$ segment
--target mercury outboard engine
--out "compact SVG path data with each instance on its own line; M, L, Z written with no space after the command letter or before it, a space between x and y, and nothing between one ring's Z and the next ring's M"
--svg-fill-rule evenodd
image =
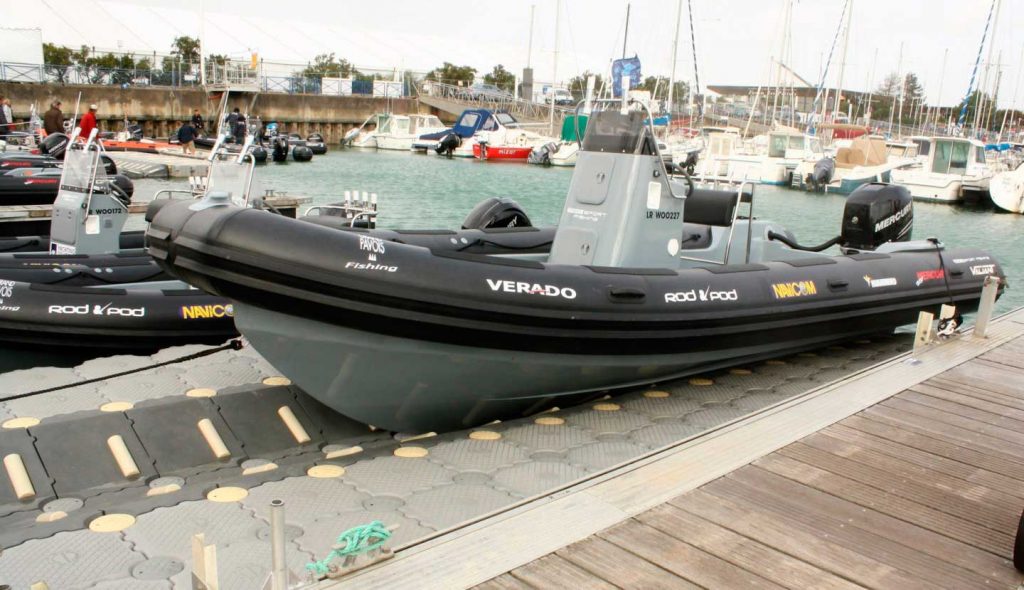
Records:
M559 147L557 143L553 142L549 142L533 149L529 155L527 160L529 164L550 165L551 163L551 154L557 152Z
M40 153L50 156L57 159L63 159L69 140L68 136L63 133L56 132L48 135L40 142L39 147Z
M900 185L881 183L870 183L857 188L846 200L842 224L841 243L844 247L860 250L873 250L885 242L910 241L913 223L912 197L908 189Z
M462 225L462 229L478 229L524 227L532 227L531 221L518 203L511 199L493 197L484 200L477 204L465 219Z
M846 200L840 235L819 245L813 246L804 246L797 243L791 234L782 234L769 230L767 239L779 241L792 248L805 251L820 252L838 243L845 251L871 251L888 242L910 241L913 223L913 211L911 194L904 186L884 183L870 183L858 187Z
M817 192L823 190L826 185L831 182L835 169L835 161L831 158L827 157L816 162L812 172L808 174L805 180L805 184Z
M695 172L695 169L699 159L700 149L696 149L687 153L685 160L679 164L679 167L684 170L687 175L693 176Z
M276 136L271 140L272 152L272 158L274 162L283 162L287 160L289 149L287 138L282 136Z
M449 132L440 139L435 150L437 154L451 157L454 150L462 145L462 138L457 134L453 132Z

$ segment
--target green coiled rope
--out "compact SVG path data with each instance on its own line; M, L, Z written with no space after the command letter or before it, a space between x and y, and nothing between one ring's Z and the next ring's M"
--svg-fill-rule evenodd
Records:
M354 527L347 530L338 537L336 543L340 548L332 550L324 560L314 562L306 565L306 569L319 576L326 576L329 572L329 563L335 559L365 553L380 547L393 535L381 521L376 520L368 524Z

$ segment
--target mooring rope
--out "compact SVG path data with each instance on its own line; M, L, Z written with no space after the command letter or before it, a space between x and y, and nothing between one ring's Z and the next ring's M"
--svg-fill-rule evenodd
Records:
M45 389L0 398L0 402L16 400L88 384L107 380L186 361L197 359L227 350L240 350L244 345L240 338L236 338L223 345L162 362L138 368L107 375L78 382L66 384Z
M306 569L320 576L326 576L330 571L330 562L337 558L344 558L348 556L362 554L381 547L391 537L392 533L383 522L376 520L368 524L354 527L341 534L337 539L336 544L342 546L331 551L325 559L307 564Z
M846 13L849 0L844 0L843 10L834 37L822 75L820 82L817 88L815 99L813 103L812 108L808 114L809 118L807 128L807 134L814 135L814 121L823 91L835 48L846 17ZM838 91L836 99L838 101L842 91L841 87Z
M983 35L970 80L968 89L965 97L963 101L957 124L960 129L962 137L970 98L973 92L973 88L980 61L991 23L994 10L997 0L993 0L990 9L984 30Z

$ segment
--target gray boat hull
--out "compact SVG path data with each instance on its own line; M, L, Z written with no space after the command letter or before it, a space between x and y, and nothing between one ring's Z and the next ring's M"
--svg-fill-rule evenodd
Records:
M403 432L447 431L464 428L500 418L507 419L535 413L553 405L566 405L587 399L615 384L617 388L645 384L715 368L813 348L857 336L865 332L810 334L801 340L715 351L657 355L575 355L491 349L485 343L473 347L395 337L307 319L237 302L234 321L258 352L311 396L352 418L385 429Z

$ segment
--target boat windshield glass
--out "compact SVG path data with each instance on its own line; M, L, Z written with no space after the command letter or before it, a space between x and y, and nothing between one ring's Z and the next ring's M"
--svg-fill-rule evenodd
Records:
M649 136L646 132L647 115L642 111L631 111L624 115L620 111L612 109L594 112L588 122L587 129L582 145L583 151L622 153L654 153L653 146L643 140Z
M77 149L76 145L73 150L70 146L65 155L60 183L60 190L70 190L76 192L87 192L94 182L101 182L106 180L105 168L99 162L99 152L94 149L89 150Z
M986 159L985 155L984 148L980 146L975 146L975 159L976 163L982 164L986 164Z
M407 118L401 118L397 119L393 119L393 125L391 131L393 133L405 134L409 133L410 127L410 120Z
M464 113L458 122L458 126L461 126L475 128L479 119L480 115L477 113Z
M823 149L822 145L821 140L817 138L810 139L810 150L814 153L818 154L819 153L823 153Z
M495 116L498 122L507 127L518 127L518 122L510 114L506 113L496 113Z
M911 140L918 146L918 154L923 156L927 156L930 152L931 142L927 140L923 139L915 139Z
M784 135L769 135L769 144L768 157L779 158L785 157L785 153L787 148L787 137Z
M483 131L494 131L498 129L498 125L496 120L494 116L488 116L479 129Z
M791 149L803 150L805 147L805 138L801 136L789 136L789 142L788 147Z

